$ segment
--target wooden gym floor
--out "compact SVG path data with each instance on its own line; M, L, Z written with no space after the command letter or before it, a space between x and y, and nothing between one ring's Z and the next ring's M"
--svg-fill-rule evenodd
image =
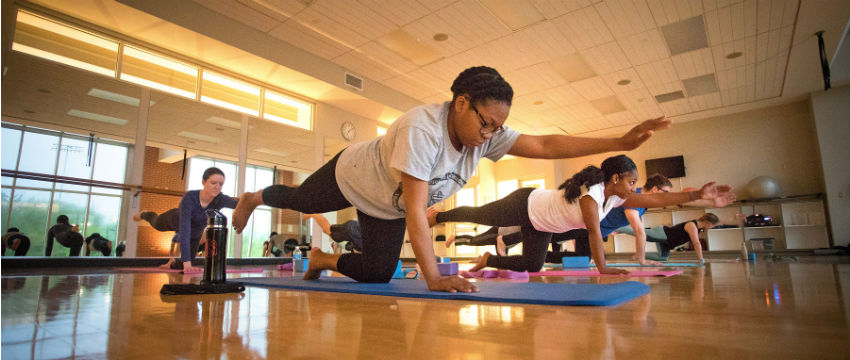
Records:
M795 262L771 262L761 258L755 264L720 258L703 268L683 268L684 274L667 278L631 278L649 284L652 293L615 307L567 307L432 300L271 289L249 287L244 294L161 297L158 289L165 283L197 282L199 278L179 274L115 273L96 268L41 271L40 275L24 275L21 270L5 271L2 277L2 358L9 359L100 358L141 359L183 358L190 359L230 358L369 359L501 359L620 358L637 359L728 358L846 359L850 358L848 323L850 287L850 260L846 257L806 256ZM531 281L585 283L623 281L611 278L545 277ZM242 276L293 276L267 267L265 274L247 274Z

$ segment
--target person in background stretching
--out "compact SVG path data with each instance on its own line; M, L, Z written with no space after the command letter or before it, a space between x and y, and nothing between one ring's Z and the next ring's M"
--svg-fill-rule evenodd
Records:
M179 206L179 220L178 233L181 255L180 259L170 259L168 263L164 265L174 269L182 269L184 273L197 272L203 272L202 268L192 267L191 261L196 255L207 224L206 210L219 210L225 207L233 209L237 206L239 199L223 194L221 190L225 180L223 171L215 167L210 167L203 172L202 179L203 189L188 191L184 194Z
M716 186L712 183L705 184L700 191L684 193L635 194L635 184L637 180L637 167L631 159L622 154L605 159L600 168L589 166L569 178L556 190L525 188L519 189L503 198L479 207L459 207L448 211L435 213L429 220L429 225L446 222L472 222L485 225L506 227L511 226L521 226L523 249L523 254L518 256L493 256L486 252L470 271L476 271L487 266L517 271L538 271L542 268L553 233L560 233L579 228L588 229L591 255L599 272L611 274L628 273L622 269L608 268L605 261L599 222L613 209L620 206L633 207L657 207L677 204L700 199L713 199L732 190L727 186Z
M108 256L111 254L113 245L112 241L107 239L103 237L98 233L94 233L85 239L86 246L85 256L89 256L92 251L100 251L104 256Z
M359 282L385 283L390 281L397 265L406 230L428 288L433 291L470 292L479 290L474 284L457 276L441 277L437 265L425 211L430 206L451 196L464 186L483 157L496 161L506 154L530 158L561 159L635 148L644 142L657 130L668 128L671 123L662 117L641 123L619 138L585 138L562 135L525 135L505 127L513 97L513 89L496 70L483 65L463 70L451 85L452 101L415 107L403 115L389 127L385 135L368 142L352 144L311 175L298 187L274 185L254 193L246 193L235 210L233 223L237 232L241 232L255 208L263 204L312 214L329 212L355 206L364 244L362 253L326 254L317 247L312 250L305 280L317 279L325 269L337 271Z
M174 231L175 233L172 239L169 253L169 257L174 257L179 256L180 252L179 243L180 236L176 233L179 228L180 211L179 208L174 208L160 214L152 211L146 211L140 212L133 217L133 220L137 222L144 220L150 223L151 227L160 232ZM199 246L203 245L202 241ZM197 251L200 249L194 249Z
M2 237L2 251L1 255L5 256L6 250L8 247L14 251L14 256L25 256L29 249L31 244L30 239L25 235L21 233L19 229L15 227L10 227Z
M79 256L84 242L83 237L78 231L79 231L78 225L71 225L69 222L69 218L65 215L61 215L57 217L57 223L48 230L46 247L45 250L45 256L51 256L52 254L54 238L61 245L70 248L69 256Z

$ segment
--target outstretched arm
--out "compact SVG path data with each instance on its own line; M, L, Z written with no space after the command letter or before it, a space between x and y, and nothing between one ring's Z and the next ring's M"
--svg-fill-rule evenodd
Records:
M588 233L591 255L599 272L603 274L623 274L628 272L622 269L609 268L606 266L603 243L601 235L599 216L597 212L598 204L590 195L584 195L579 201L583 219Z
M477 287L468 281L456 276L442 277L437 266L436 259L431 239L426 211L428 195L428 183L402 172L402 195L406 209L406 222L407 230L416 259L428 286L429 290L435 291L458 292L471 292L478 291Z
M727 185L717 185L713 182L705 184L699 191L668 193L662 193L646 194L638 193L628 196L623 206L628 207L639 207L644 208L661 207L679 204L702 199L714 201L716 197L725 197L727 193L731 191L731 187Z
M529 158L557 159L578 157L588 155L613 151L624 151L636 148L652 136L654 131L670 128L671 122L662 117L647 120L633 128L624 135L618 138L592 138L561 135L547 135L541 136L521 134L507 154Z
M636 248L634 259L642 265L647 265L649 264L658 265L661 263L651 260L647 260L645 257L646 233L644 229L644 225L638 211L634 209L625 209L624 213L634 233Z
M692 222L685 225L685 229L689 236L690 240L700 262L703 263L705 262L702 251L702 247L698 235L698 227Z

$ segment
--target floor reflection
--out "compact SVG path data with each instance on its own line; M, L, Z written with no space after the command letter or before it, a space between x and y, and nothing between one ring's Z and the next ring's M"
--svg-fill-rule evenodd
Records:
M200 278L175 274L134 274L2 276L2 357L12 359L35 358L205 358L313 358L318 359L407 358L473 359L514 358L545 359L569 357L590 358L672 358L721 356L728 357L849 358L846 284L841 284L850 272L850 263L762 263L716 262L702 268L685 268L683 274L667 278L567 277L532 277L536 282L604 284L628 280L649 284L651 293L615 307L570 307L433 300L257 288L251 286L242 294L187 296L160 296L159 290L163 284L197 282ZM294 276L290 273L269 272L255 276Z

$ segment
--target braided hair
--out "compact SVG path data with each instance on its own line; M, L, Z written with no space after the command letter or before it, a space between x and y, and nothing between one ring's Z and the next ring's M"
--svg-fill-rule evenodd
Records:
M615 174L621 174L636 171L637 167L631 159L624 155L617 155L606 159L602 162L601 169L595 166L588 166L565 181L558 189L565 189L565 198L570 203L574 203L581 194L581 187L585 186L589 187L593 185L609 181Z
M468 96L471 103L476 104L480 104L488 100L492 100L505 103L509 106L511 105L513 96L513 90L509 83L494 69L486 66L475 66L467 69L460 73L454 81L451 87L453 95L453 101L461 96Z

